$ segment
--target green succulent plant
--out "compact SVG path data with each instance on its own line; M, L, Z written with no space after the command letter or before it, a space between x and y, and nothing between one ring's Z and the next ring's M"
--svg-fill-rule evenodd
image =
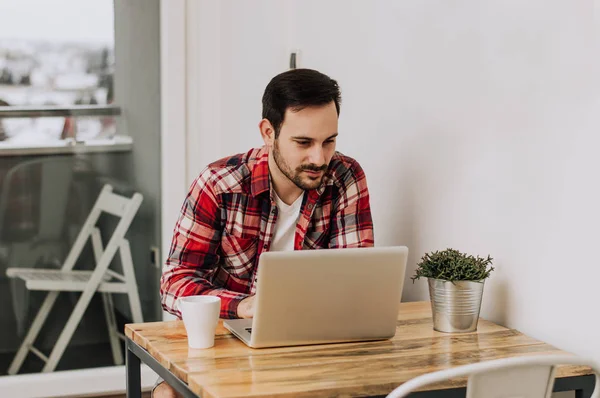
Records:
M411 278L413 282L421 277L432 278L450 281L480 281L489 277L494 268L492 264L493 259L489 255L485 258L468 255L457 250L449 248L443 251L437 251L425 254L417 265L416 274Z

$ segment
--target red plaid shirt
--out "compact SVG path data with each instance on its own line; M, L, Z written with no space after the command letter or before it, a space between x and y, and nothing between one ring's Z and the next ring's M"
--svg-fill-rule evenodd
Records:
M236 318L239 302L256 291L256 278L259 255L269 250L273 237L278 211L270 186L268 159L268 150L264 147L217 161L206 168L193 183L183 205L179 219L175 227L169 256L166 262L161 280L161 299L164 310L181 317L175 303L178 297L193 295L215 295L221 297L221 318ZM294 246L295 250L360 247L369 247L374 245L373 227L366 178L359 164L354 160L336 152L319 188L307 192L304 197L296 229Z

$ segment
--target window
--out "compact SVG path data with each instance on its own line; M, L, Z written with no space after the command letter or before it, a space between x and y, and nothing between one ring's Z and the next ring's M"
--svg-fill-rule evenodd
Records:
M6 268L60 268L102 188L109 183L116 193L130 197L136 192L144 193L144 200L129 229L128 233L144 321L158 320L161 315L157 294L161 260L157 248L160 241L160 140L141 139L160 136L160 99L156 97L160 83L159 40L146 40L151 35L159 36L159 0L20 0L0 2L0 97L5 102L0 107L0 124L3 130L0 145L0 295L5 311L0 311L0 376L6 375L45 297L45 292L26 290L23 281L7 278ZM77 385L82 394L90 392L86 380L110 377L93 369L114 365L102 300L95 294L55 370L78 370L70 386ZM61 293L34 345L38 352L30 351L17 372L40 375L28 386L43 394L58 396L69 392L40 372L79 297L79 293ZM118 329L132 321L128 300L122 295L114 295L114 313ZM89 270L96 264L89 241L74 269ZM104 240L112 234L116 221L107 215L97 225ZM127 109L127 120L132 125L124 128L125 117L116 118L122 107ZM134 137L140 142L140 151L130 151ZM121 265L118 258L110 267L119 273ZM7 387L7 378L0 378L0 391ZM123 381L122 374L115 371L116 382ZM27 379L16 379L9 383L27 383ZM121 54L119 67L115 63L115 54ZM149 34L139 37L135 36L141 29Z
M109 0L90 0L85 2L74 0L55 0L51 1L22 0L0 6L0 142L6 142L13 146L37 146L52 145L61 140L87 141L97 139L113 138L116 133L115 115L119 114L119 109L111 106L114 99L114 31L113 2ZM22 113L15 114L11 111L20 108ZM30 117L19 118L22 114Z

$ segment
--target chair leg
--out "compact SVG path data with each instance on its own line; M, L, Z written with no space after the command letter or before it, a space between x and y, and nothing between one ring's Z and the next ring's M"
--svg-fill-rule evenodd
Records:
M114 309L112 297L111 293L102 293L103 305L106 319L113 358L115 365L122 365L124 362L123 355L121 351L116 322L114 315ZM100 231L96 226L92 231L92 242L95 258L97 263L100 261L103 251Z
M129 243L125 238L120 245L120 250L119 250L124 274L128 288L128 295L133 321L135 323L143 323L143 318L140 300L133 265Z
M112 297L110 293L102 293L103 304L106 319L113 358L115 365L123 365L124 361L123 354L122 354L120 342L117 331L117 325L114 313L114 307Z
M54 291L48 293L31 326L15 357L10 366L8 372L9 375L13 375L17 374L23 363L30 349L38 335L53 306L60 292Z
M95 286L93 289L89 288L81 294L80 298L77 303L55 345L49 357L48 361L42 370L45 373L54 371L67 346L92 298L96 288Z
M143 318L139 296L137 293L137 288L134 294L134 292L130 292L128 293L131 310L134 324L135 323L141 323L143 322Z

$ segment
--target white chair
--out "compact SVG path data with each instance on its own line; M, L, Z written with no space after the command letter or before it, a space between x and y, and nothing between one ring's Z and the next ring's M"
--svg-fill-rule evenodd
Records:
M600 367L593 361L567 355L548 355L540 356L517 357L481 362L426 374L412 379L398 387L386 397L391 398L399 398L404 397L428 385L452 379L468 376L466 398L498 398L502 397L537 398L550 398L553 390L556 369L557 365L580 365L592 367L596 375L595 389L591 398L600 398Z
M49 292L36 316L7 373L14 376L19 370L30 351L46 362L42 372L50 372L55 369L95 292L102 293L105 314L109 331L109 337L114 361L116 365L124 364L119 338L124 339L123 335L117 330L111 293L119 293L128 295L133 321L137 323L143 322L141 307L128 240L124 237L144 198L137 192L130 198L113 193L111 185L105 185L74 243L61 269L15 268L7 268L7 275L12 278L19 278L24 281L27 289ZM33 345L60 292L82 292L51 353L48 357ZM121 218L105 248L103 246L100 231L96 224L103 211ZM77 260L90 237L96 264L94 270L73 270ZM113 271L109 267L118 250L124 274Z

